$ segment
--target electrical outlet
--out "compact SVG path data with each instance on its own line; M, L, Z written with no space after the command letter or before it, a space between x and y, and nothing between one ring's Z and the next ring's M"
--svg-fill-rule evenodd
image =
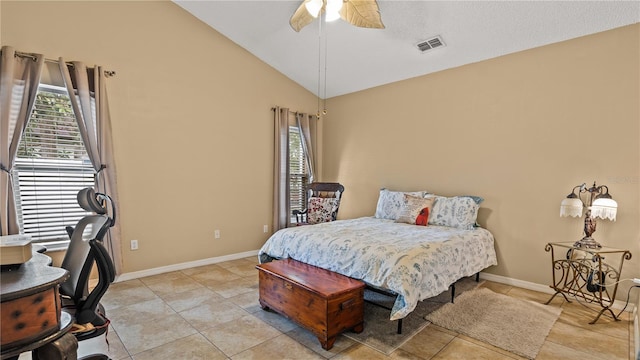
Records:
M219 239L220 237L220 230L215 230L214 233L214 237L215 239Z
M263 231L264 233L268 233L268 225L264 224L266 225L263 225Z
M130 245L130 249L133 250L137 250L138 248L138 240L131 240Z

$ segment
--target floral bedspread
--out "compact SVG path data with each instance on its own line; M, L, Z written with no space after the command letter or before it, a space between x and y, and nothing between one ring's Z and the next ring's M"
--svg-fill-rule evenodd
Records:
M398 295L390 315L391 320L403 318L416 308L418 301L438 295L460 278L470 276L497 263L493 236L488 230L481 228L470 230L431 225L425 227L400 223L396 223L392 220L365 217L283 229L272 235L259 251L260 262L266 262L275 259L290 258L362 280L372 286L392 291Z

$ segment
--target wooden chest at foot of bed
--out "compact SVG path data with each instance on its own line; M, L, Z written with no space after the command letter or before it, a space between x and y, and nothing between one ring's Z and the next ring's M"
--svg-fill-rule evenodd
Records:
M323 348L328 351L333 345L337 336L344 331L349 330L359 333L363 331L364 309L364 283L360 281L327 270L290 259L285 259L262 264L255 266L259 271L259 301L262 308L266 310L271 309L292 320L315 334L318 338Z

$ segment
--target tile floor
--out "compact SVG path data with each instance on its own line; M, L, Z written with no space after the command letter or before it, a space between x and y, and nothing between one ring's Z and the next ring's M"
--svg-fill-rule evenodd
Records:
M258 303L257 259L252 257L112 284L102 301L111 322L107 345L103 337L80 343L79 355L105 351L114 359L156 360L167 359L340 359L521 359L516 355L431 324L389 356L341 336L330 351L323 350L313 335L277 314L263 311ZM596 314L593 310L576 303L567 303L558 295L550 306L561 306L563 310L536 359L632 359L632 325L629 312L622 315L622 321L614 321L604 316L594 325L587 324ZM507 295L539 302L545 302L550 295L492 282L484 282L483 286Z

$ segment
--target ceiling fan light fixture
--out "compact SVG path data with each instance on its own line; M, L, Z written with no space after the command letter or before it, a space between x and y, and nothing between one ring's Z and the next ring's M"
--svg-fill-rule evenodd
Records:
M330 22L330 21L334 21L340 18L340 11L342 8L343 4L343 0L326 0L326 6L325 11L326 9L325 21Z
M323 0L307 0L305 3L305 7L309 14L315 18L318 16L323 6L324 5Z
M290 19L289 22L294 31L298 32L303 28L311 23L324 12L325 14L325 21L331 21L340 18L354 26L366 28L384 29L385 27L382 21L379 8L376 0L303 0Z
M325 17L325 21L327 22L331 22L336 20L340 18L340 13L336 11L337 12L331 12L327 11Z

